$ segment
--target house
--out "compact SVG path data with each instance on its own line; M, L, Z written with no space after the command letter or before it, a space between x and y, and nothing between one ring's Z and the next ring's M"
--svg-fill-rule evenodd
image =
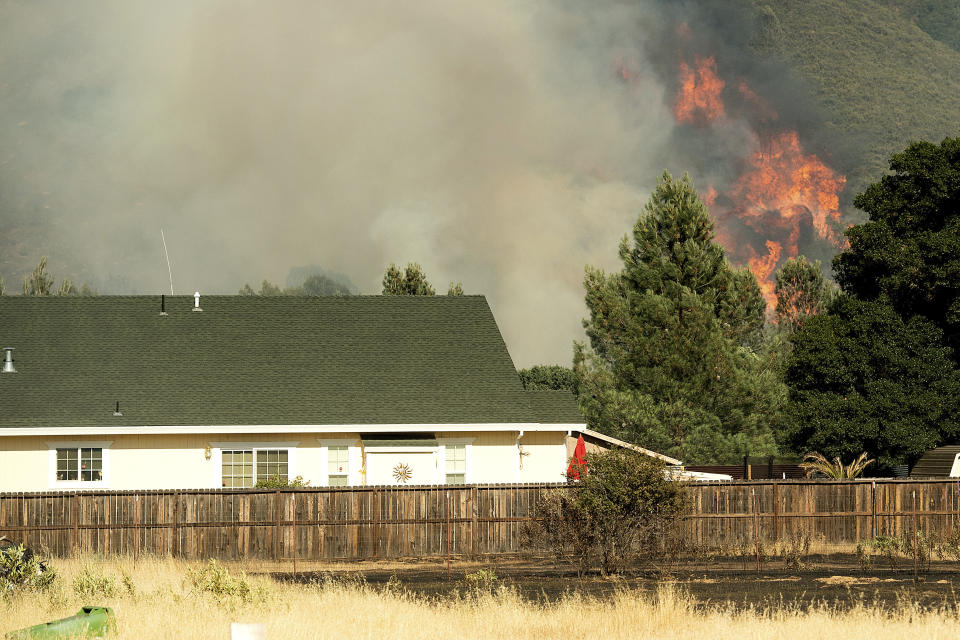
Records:
M564 480L570 442L587 428L571 393L524 390L484 296L402 296L278 297L200 296L0 297L0 343L6 360L0 378L0 490L246 488L266 479L303 477L313 486L473 483L559 482Z

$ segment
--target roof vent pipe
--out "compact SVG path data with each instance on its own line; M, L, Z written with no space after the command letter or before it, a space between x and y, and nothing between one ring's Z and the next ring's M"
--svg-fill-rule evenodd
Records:
M167 314L165 310L165 295L161 294L161 308L160 315L163 316L167 316Z
M200 294L198 290L194 295L195 303L193 310L195 312L199 312L203 310L200 307Z
M14 348L10 347L4 347L5 354L2 369L2 373L15 373L17 372L14 366L13 354Z

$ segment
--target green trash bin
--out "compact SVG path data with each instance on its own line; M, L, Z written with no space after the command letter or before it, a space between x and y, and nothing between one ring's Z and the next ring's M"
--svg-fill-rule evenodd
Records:
M10 632L5 635L6 640L49 639L84 637L102 637L117 629L113 612L109 607L85 606L73 616Z

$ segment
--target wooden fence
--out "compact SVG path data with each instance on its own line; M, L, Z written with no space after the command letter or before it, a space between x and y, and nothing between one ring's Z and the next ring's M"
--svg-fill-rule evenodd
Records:
M0 493L0 534L58 556L79 552L101 554L160 554L188 558L300 560L408 558L451 555L476 556L520 551L520 525L532 518L539 494L558 485L485 485L481 486L369 487L340 489L109 491L21 493ZM772 542L801 530L826 542L854 542L878 535L912 533L914 524L929 536L947 535L960 521L960 480L862 480L846 481L770 480L699 483L690 486L691 510L683 523L688 542L714 548L753 539L754 526L761 537Z

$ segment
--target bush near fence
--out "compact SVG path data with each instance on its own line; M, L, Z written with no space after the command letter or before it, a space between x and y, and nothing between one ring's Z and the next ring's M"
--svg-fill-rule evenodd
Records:
M60 557L79 552L107 555L155 554L194 559L210 558L283 560L388 559L451 556L467 557L520 552L520 525L534 517L534 506L543 491L565 488L565 484L505 485L216 490L123 491L0 493L0 534ZM836 480L737 481L690 484L691 507L683 522L684 538L690 545L704 548L728 546L736 540L753 539L754 525L766 541L788 540L799 531L828 543L854 543L881 535L901 536L912 531L914 522L929 537L949 537L960 522L960 481L953 479L915 480Z

